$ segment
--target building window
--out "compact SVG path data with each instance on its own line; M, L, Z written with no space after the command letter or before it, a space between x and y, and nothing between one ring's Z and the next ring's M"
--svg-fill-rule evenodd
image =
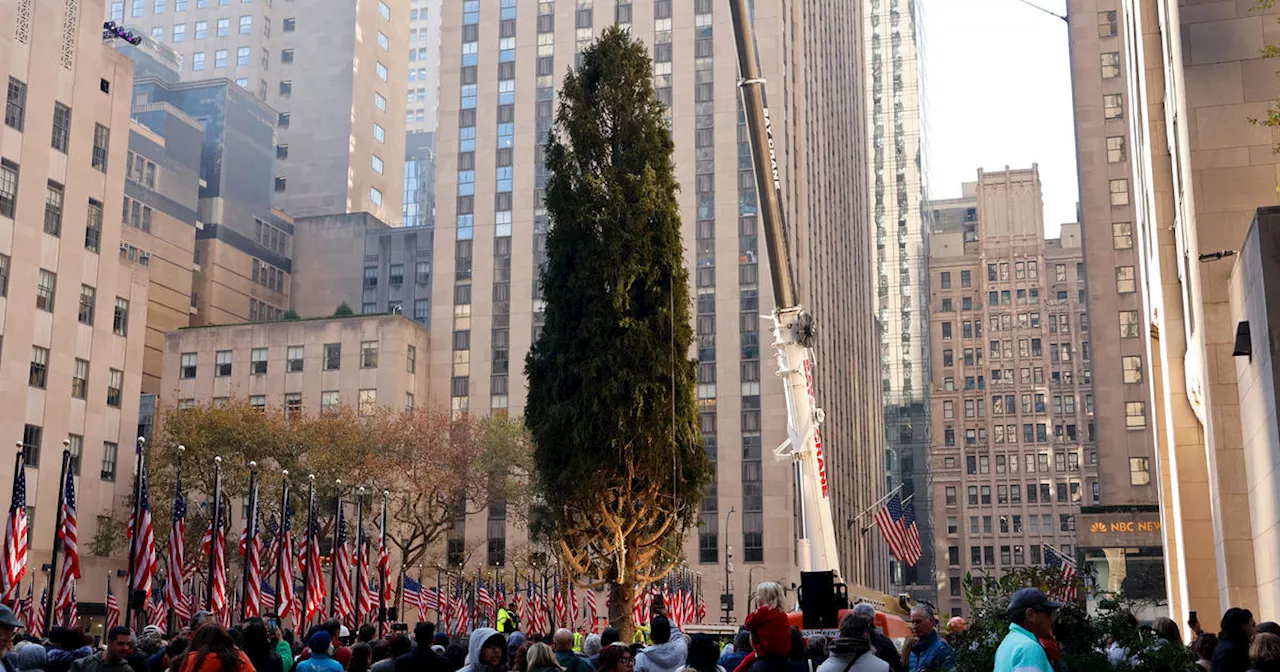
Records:
M286 372L300 372L304 370L304 346L288 346L287 353Z
M0 216L11 218L15 217L17 186L18 188L19 166L7 160L0 160Z
M380 62L375 62L375 68L376 74L380 80L386 82L388 79L388 71L385 65Z
M377 393L376 389L361 389L358 394L358 411L360 416L371 416L376 412L377 404Z
M113 322L113 333L120 336L127 336L128 330L129 311L130 301L116 296L115 302Z
M42 427L34 425L24 424L23 443L22 445L25 465L29 467L34 467L38 468L42 441Z
M103 442L103 454L100 475L100 480L111 482L115 481L117 457L118 455L118 444L113 442Z
M1118 120L1123 118L1123 98L1122 94L1106 94L1103 96L1104 110L1104 119L1109 120Z
M382 206L382 200L383 196L382 192L378 189L374 187L370 187L370 200L374 205L378 206Z
M27 91L27 84L11 76L8 81L7 100L4 120L6 125L19 131L23 131Z
M1138 315L1138 311L1119 311L1120 336L1122 339L1129 338L1138 338L1140 335L1140 324Z
M361 344L361 368L376 368L378 365L378 357L379 345L377 341L363 341Z
M283 176L277 176L274 180L274 191L277 193L281 193L286 191L287 187L287 177Z
M186 23L181 24L174 24L172 40L175 43L185 42Z
M1108 163L1118 163L1126 160L1125 138L1122 136L1110 136L1106 140Z
M1122 356L1123 372L1123 379L1125 383L1143 383L1143 375L1142 360L1140 356Z
M377 123L373 123L373 135L379 143L385 143L385 129Z
M44 217L44 232L55 237L60 236L62 220L64 190L62 185L51 180L47 182L46 197L46 203Z
M1131 485L1146 485L1150 484L1150 480L1149 459L1144 457L1129 457L1130 467L1130 475Z
M381 111L386 111L386 98L382 94L375 92L375 106Z
M252 27L252 16L248 15L241 15L239 18L239 33L243 34L247 34L251 33Z
M226 37L229 33L229 18L218 18L216 22L216 35L219 37Z
M341 343L324 344L324 351L323 370L339 370L341 359Z
M192 56L192 71L203 71L205 68L205 56L204 52L194 52Z
M252 408L259 411L265 411L266 405L266 399L265 395L249 395L249 402Z
M65 154L68 150L69 140L70 121L71 109L67 106L56 102L54 108L51 147Z
M250 373L253 375L259 375L266 374L268 369L268 348L253 348L251 351L251 366Z
M1113 234L1113 248L1118 250L1121 249L1130 249L1133 247L1132 222L1116 222L1112 224Z
M283 32L294 32L296 29L296 18L291 17L282 19L282 28Z
M228 350L224 350L215 352L215 377L226 377L231 375L232 371L232 351Z
M191 352L187 353L182 353L180 357L180 379L194 379L197 375L198 366L197 363L198 359L197 353Z
M1103 79L1119 77L1120 72L1120 60L1118 52L1107 52L1100 55L1101 71Z
M366 315L377 314L377 304L374 302L363 302L361 308L361 314Z
M109 128L100 124L95 124L91 162L91 166L99 171L106 172L107 160L109 146Z
M239 47L237 50L237 59L236 61L238 66L246 66L250 64L250 47ZM242 88L247 88L247 79L244 79L244 83L242 85L238 79L237 82Z
M1122 294L1127 293L1132 293L1136 291L1135 266L1120 266L1115 269L1117 292Z
M321 411L326 412L335 410L339 407L340 403L339 395L338 391L323 391L321 394Z
M38 388L45 389L47 385L47 378L49 362L49 350L39 346L33 346L32 355L29 370L29 386Z
M225 68L227 64L227 49L219 49L215 51L215 68Z
M79 302L78 321L83 324L90 325L94 324L94 316L96 296L96 288L86 285L82 285L81 289Z
M47 312L53 312L56 287L56 274L50 271L44 269L40 269L39 273L36 297L36 307Z
M286 418L289 419L299 416L302 411L302 398L301 393L286 393L284 396L284 409Z
M1103 38L1116 36L1118 27L1117 12L1113 11L1103 11L1098 13L1098 36Z
M416 373L416 347L411 345L407 347L406 358L406 371L411 374Z
M1115 179L1109 181L1110 200L1111 206L1123 206L1128 205L1130 201L1129 196L1128 179Z
M384 170L384 163L382 159L376 155L371 155L371 167L375 172L379 174L383 174Z
M1126 428L1132 430L1138 430L1145 429L1146 425L1145 410L1145 402L1126 402L1125 406L1126 410Z
M82 399L87 399L87 380L89 373L89 363L87 360L76 358L74 364L74 368L71 393L73 398Z
M123 385L124 381L124 371L116 369L109 369L108 383L106 401L107 405L118 408L121 406Z
M378 4L379 13L382 19L389 21L391 17L390 10L387 4L386 4L380 0Z

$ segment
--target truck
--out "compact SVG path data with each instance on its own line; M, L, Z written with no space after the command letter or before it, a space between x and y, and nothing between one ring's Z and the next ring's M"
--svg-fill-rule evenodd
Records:
M905 619L911 607L905 596L894 597L860 586L847 587L841 577L820 426L825 416L815 402L813 349L817 333L814 318L798 301L781 205L781 176L765 93L765 82L760 73L747 0L729 0L740 74L739 81L753 165L762 233L765 241L775 305L772 315L772 344L777 366L776 375L783 381L787 411L787 439L773 451L776 461L792 463L797 490L799 529L797 551L801 576L798 611L790 614L791 621L808 634L832 635L851 605L861 600L877 607L877 625L891 638L906 637L910 630Z

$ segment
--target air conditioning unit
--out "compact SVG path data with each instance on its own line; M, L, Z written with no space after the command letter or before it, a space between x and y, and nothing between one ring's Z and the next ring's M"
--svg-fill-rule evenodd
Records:
M143 265L149 265L149 261L151 256L149 252L141 251L139 254L139 262Z

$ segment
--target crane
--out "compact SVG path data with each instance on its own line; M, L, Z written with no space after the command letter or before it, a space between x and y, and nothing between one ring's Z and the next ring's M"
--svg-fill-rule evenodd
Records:
M799 528L797 552L801 574L800 612L792 622L810 631L834 629L849 604L849 593L841 577L824 452L820 430L825 414L816 404L814 392L814 362L812 351L817 336L813 315L798 302L781 206L781 177L765 93L765 81L760 74L752 26L746 0L729 0L739 63L741 92L758 198L760 216L770 269L775 306L771 316L774 351L777 365L776 375L783 381L787 411L787 439L773 451L775 459L792 463L797 491ZM881 615L876 622L883 628L901 631L906 627L899 616L885 609L889 596L856 586L859 598L876 604Z

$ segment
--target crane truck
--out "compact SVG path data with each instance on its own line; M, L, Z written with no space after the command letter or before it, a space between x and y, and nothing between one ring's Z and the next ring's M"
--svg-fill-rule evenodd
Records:
M817 336L813 316L798 302L781 207L781 177L762 77L759 69L748 0L729 0L741 80L739 84L744 109L775 305L772 315L773 349L776 357L777 375L783 382L787 409L787 439L773 451L777 460L792 463L797 491L799 530L797 548L801 577L798 612L790 614L791 622L806 631L830 634L850 607L850 599L870 602L877 607L877 624L891 637L906 636L906 600L855 586L852 597L841 577L822 440L819 430L825 416L815 403L812 350Z

